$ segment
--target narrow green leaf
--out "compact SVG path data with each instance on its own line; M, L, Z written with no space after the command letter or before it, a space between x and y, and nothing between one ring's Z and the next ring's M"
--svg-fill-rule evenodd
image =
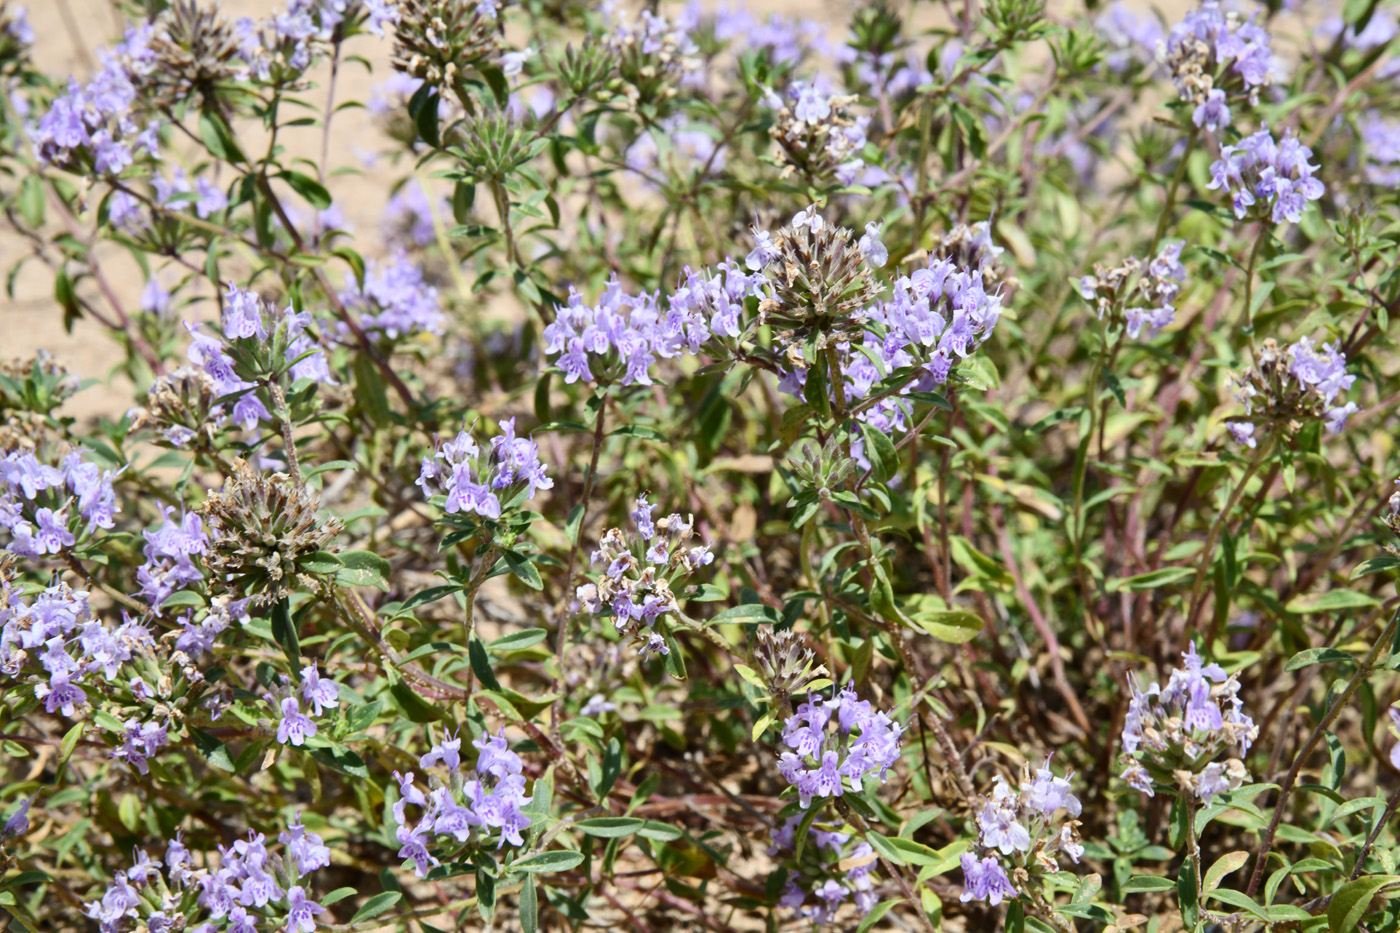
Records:
M402 893L397 891L386 891L372 897L354 914L350 921L351 925L376 917L390 909L403 898Z

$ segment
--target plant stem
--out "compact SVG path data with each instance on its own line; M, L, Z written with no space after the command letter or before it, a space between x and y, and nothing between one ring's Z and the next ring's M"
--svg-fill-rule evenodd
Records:
M1206 543L1200 557L1183 635L1183 644L1195 634L1197 618L1204 598L1204 587L1209 569L1213 564L1214 549L1220 532L1250 481L1263 463L1275 442L1278 431L1272 431L1266 441L1259 445L1244 474L1229 498L1224 509L1218 514L1209 531Z
M1257 234L1248 261L1246 271L1243 331L1250 345L1251 355L1255 355L1255 344L1252 317L1254 271L1262 247L1268 236L1268 229L1263 223L1259 221Z
M1200 130L1194 125L1187 138L1186 144L1175 173L1168 187L1167 194L1152 241L1147 251L1147 261L1150 262L1155 255L1158 247L1169 226L1178 190L1186 172L1188 162L1199 136Z
M560 613L560 620L556 646L556 664L558 671L554 687L557 697L554 703L551 719L551 733L556 745L562 748L559 726L565 690L564 659L568 644L569 631L572 613L567 610L580 540L586 523L589 500L594 489L599 458L604 438L604 417L606 409L606 398L599 394L596 398L598 403L589 468L585 478L580 507L580 517L571 545L565 578L564 608Z
M1364 680L1372 673L1377 657L1382 649L1393 637L1400 617L1398 608L1343 691L1335 700L1296 757L1280 788L1279 794L1270 823L1259 849L1246 894L1253 896L1261 879L1268 855L1272 848L1277 830L1285 811L1285 805L1304 764L1331 724Z

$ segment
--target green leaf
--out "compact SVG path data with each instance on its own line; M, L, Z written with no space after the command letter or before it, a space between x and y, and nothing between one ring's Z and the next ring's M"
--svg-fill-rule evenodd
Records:
M536 873L545 873L565 871L575 868L584 861L584 856L581 852L570 850L553 850L534 854L517 860L505 867L509 870Z
M485 645L487 651L503 653L513 651L523 650L541 642L547 637L547 631L540 628L532 628L502 636Z
M647 820L642 828L637 831L637 835L651 840L665 842L673 841L681 838L684 834L679 828L663 822Z
M198 126L200 138L211 153L223 161L234 162L246 161L229 128L222 118L214 111L206 109L201 112Z
M367 550L345 551L338 555L344 567L336 573L336 579L339 584L346 586L371 586L387 592L389 588L388 579L391 569L389 561Z
M358 893L358 889L354 887L343 887L333 891L319 899L319 903L323 906L329 906L342 900Z
M1123 894L1132 893L1157 892L1170 890L1175 887L1175 883L1171 878L1152 875L1140 875L1129 878L1123 885L1122 890Z
M877 923L894 907L901 903L901 899L896 898L879 903L863 917L855 933L865 933Z
M971 641L981 630L984 623L981 617L974 613L963 610L937 610L920 613L913 617L913 621L935 638L950 644L961 644Z
M1226 888L1218 888L1206 892L1204 896L1208 899L1214 899L1246 911L1261 920L1267 920L1267 916L1261 906L1244 892Z
M519 896L519 917L523 933L538 933L538 897L534 877L527 875L523 881Z
M588 835L600 838L616 838L633 834L646 824L644 819L625 817L602 817L581 821L574 826Z
M468 649L469 660L473 673L481 682L483 686L489 689L499 691L501 686L495 675L483 644L478 637L473 636L470 641Z
M1208 891L1215 889L1223 877L1241 868L1249 859L1250 853L1243 850L1237 850L1225 854L1216 860L1206 872L1204 878L1204 888Z
M372 897L354 914L350 921L351 925L367 920L384 913L401 900L403 896L401 892L395 891L386 891Z
M225 744L212 735L194 726L188 726L189 733L200 753L211 766L220 770L232 773L236 772L236 768Z
M1115 578L1108 581L1105 588L1110 592L1137 592L1157 589L1195 574L1197 570L1187 567L1166 567L1157 570L1124 578Z
M542 591L543 585L539 572L531 562L523 555L511 550L505 549L502 553L502 557L514 575L529 588L538 591Z
M1178 874L1176 883L1179 905L1184 926L1189 930L1195 930L1199 924L1200 916L1200 910L1197 895L1197 881L1194 866L1188 859L1181 867Z
M407 684L401 681L390 686L390 693L399 709L411 722L420 723L439 721L445 718L445 713L423 699Z
M458 584L431 587L423 590L413 595L400 606L399 611L407 611L436 601L455 592L463 591L464 587Z
M1297 653L1286 662L1284 670L1289 673L1311 665L1338 662L1345 662L1355 664L1355 659L1350 653L1329 647L1307 649Z
M290 616L288 598L282 597L273 607L271 615L271 628L274 639L282 648L285 655L294 669L299 668L300 660L299 644L296 626Z
M1373 898L1380 889L1400 879L1393 875L1371 875L1346 883L1334 893L1327 909L1328 930L1332 933L1349 933L1357 928L1364 917L1369 911Z
M1362 562L1351 572L1350 579L1355 580L1363 576L1376 573L1400 568L1400 558L1390 557L1376 557Z
M330 207L332 200L330 194L322 184L309 176L295 171L287 170L282 172L277 176L286 183L312 206L319 210L324 210Z
M327 575L336 573L344 565L335 554L325 551L316 551L298 561L298 566L310 574Z
M1316 614L1356 608L1371 608L1380 605L1379 601L1366 594L1349 590L1332 590L1321 594L1309 594L1295 598L1286 605L1286 611L1297 614Z
M708 624L715 625L723 623L763 622L778 623L781 619L779 613L771 607L754 603L749 603L736 606L721 612L708 621Z
M865 422L860 422L860 428L865 448L865 455L871 462L873 475L882 482L887 482L898 473L900 462L898 451L886 433Z

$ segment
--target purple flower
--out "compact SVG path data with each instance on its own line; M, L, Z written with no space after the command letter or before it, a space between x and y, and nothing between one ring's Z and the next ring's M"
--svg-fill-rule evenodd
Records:
M317 833L308 832L301 822L300 812L288 823L286 831L279 833L279 841L283 843L299 875L303 875L330 864L330 849L324 845L321 837Z
M959 899L964 903L974 900L986 901L993 906L999 905L1005 896L1015 897L1018 893L1011 883L999 860L994 856L987 856L979 861L972 853L963 853L961 863L965 878L965 889Z
M1210 91L1205 101L1198 105L1193 113L1193 122L1197 127L1201 127L1213 132L1230 125L1231 119L1230 109L1227 105L1225 93L1217 88Z
M419 766L425 769L432 768L441 761L450 771L456 771L460 766L460 754L461 740L459 735L448 733L444 728L444 737L441 743L433 745L430 752L420 757Z
M1325 192L1322 182L1312 174L1320 167L1310 164L1312 150L1303 144L1288 130L1281 141L1276 142L1266 125L1257 132L1243 139L1239 146L1224 146L1221 150L1221 158L1211 165L1211 180L1206 187L1234 193L1233 206L1236 216L1242 219L1251 213L1271 219L1273 223L1298 222L1308 201L1319 200Z
M32 796L22 800L17 809L9 816L0 833L0 837L10 837L22 835L28 831L30 825L28 815L34 797Z
M626 293L614 274L596 305L586 305L581 295L571 287L566 306L556 307L556 319L545 328L546 353L559 355L558 364L565 373L565 383L607 381L630 385L652 385L649 369L658 358L671 359L685 353L696 353L710 332L703 318L693 310L673 306L669 313L663 313L658 294L642 292L635 296Z
M286 922L288 933L314 933L317 925L314 917L324 912L324 908L315 902L307 899L304 889L299 885L294 885L287 891L288 911Z
M63 716L72 718L76 709L87 705L86 693L78 686L70 682L67 674L52 676L48 685L41 684L35 687L36 694L45 700L45 708L48 713L61 712Z
M859 249L871 266L876 267L883 267L888 259L888 251L879 238L881 224L871 223L866 224L865 233L861 238L858 245Z
M321 679L315 663L303 667L301 672L302 678L301 693L303 701L314 708L314 716L323 716L323 707L338 707L338 686L335 681Z
M301 713L298 702L295 697L285 697L280 704L282 717L277 730L277 737L279 742L301 747L306 737L317 735L317 727L314 721Z
M1257 447L1257 441L1254 435L1256 427L1252 422L1226 422L1226 427L1236 443L1252 449Z
M396 339L422 331L436 335L444 334L446 318L441 308L438 290L425 281L422 270L405 256L399 255L382 264L372 262L365 271L363 285L352 276L347 279L347 287L339 296L346 307L361 312L360 326L368 333L378 333L390 339Z

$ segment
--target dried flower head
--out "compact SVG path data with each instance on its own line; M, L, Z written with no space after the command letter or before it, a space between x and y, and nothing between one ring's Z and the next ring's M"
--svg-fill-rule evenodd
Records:
M158 433L161 442L177 448L207 449L212 447L217 436L222 413L217 402L219 397L214 378L207 373L189 366L184 366L157 378L147 390L146 406L133 410L130 431L152 430Z
M464 71L495 55L500 45L502 26L499 19L499 6L496 0L403 0L395 32L394 67L439 88L457 88L462 81Z
M766 101L776 112L768 133L780 146L783 166L781 178L799 174L810 183L834 179L842 185L852 184L865 163L858 155L865 144L865 127L869 118L853 118L848 111L858 98L853 95L824 95L810 83L801 80L790 83L782 97L769 90Z
M771 294L759 303L759 324L773 326L775 344L802 349L807 364L815 361L805 353L824 349L832 336L856 333L864 329L868 307L881 290L873 276L870 260L858 244L860 239L850 230L827 223L813 205L795 215L789 224L770 237L765 230L756 235L765 254L760 262L771 287Z
M1257 446L1257 426L1271 427L1287 438L1295 434L1308 422L1325 421L1328 433L1339 433L1351 414L1359 410L1355 402L1336 404L1338 395L1349 390L1357 377L1346 372L1346 357L1334 343L1315 348L1309 338L1305 337L1284 350L1272 339L1265 340L1259 347L1256 365L1237 377L1236 400L1245 405L1248 420L1239 419L1228 422L1227 427L1237 442L1249 447Z
M177 0L157 18L148 46L156 65L146 79L147 88L159 100L172 103L194 96L210 98L216 95L221 87L229 83L246 71L246 63L242 60L241 45L232 25L216 6L203 5L194 0Z
M1153 797L1157 786L1175 786L1208 802L1213 795L1240 787L1249 778L1241 760L1258 735L1258 727L1243 711L1238 680L1214 663L1204 665L1193 644L1183 655L1183 667L1173 671L1165 687L1153 683L1142 691L1130 681L1132 696L1122 735L1124 778L1131 786Z
M684 28L649 10L642 10L634 19L616 8L608 9L609 29L603 41L616 58L618 72L625 85L625 92L633 104L663 109L678 94L680 86L688 77L700 69L699 49Z
M319 498L312 490L283 473L265 474L241 459L235 463L235 472L219 491L211 493L199 510L211 531L207 560L215 585L251 597L255 605L269 605L290 594L294 586L314 586L314 576L305 566L316 552L333 549L333 543L344 527L335 516L318 514Z
M816 677L826 675L825 667L814 664L814 652L805 643L801 635L795 629L781 630L766 625L758 631L755 657L762 677L773 697L786 708L789 698L799 693Z
M1134 256L1111 268L1096 263L1094 274L1083 276L1077 285L1082 298L1092 304L1099 319L1108 321L1110 327L1122 327L1129 338L1139 339L1145 327L1147 340L1175 321L1176 311L1172 303L1180 292L1187 271L1179 259L1185 241L1169 241L1162 246L1155 259L1146 264Z

